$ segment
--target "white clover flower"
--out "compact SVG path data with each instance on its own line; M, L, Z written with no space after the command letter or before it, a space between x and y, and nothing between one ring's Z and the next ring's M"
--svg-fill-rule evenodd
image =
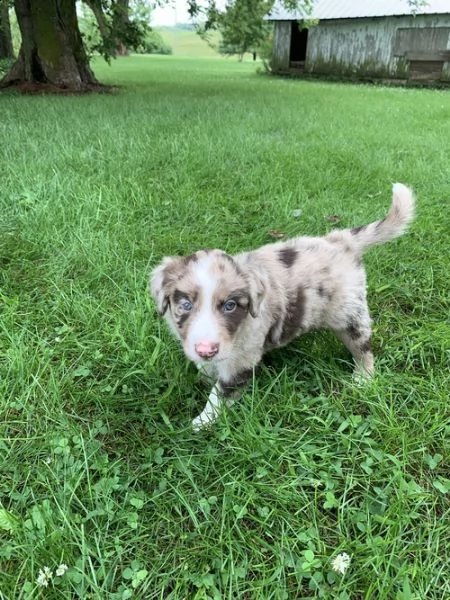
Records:
M324 485L322 481L317 479L310 479L310 483L312 487L316 488L323 487L323 485Z
M55 572L56 576L61 577L63 576L68 569L68 566L65 564L63 563L59 565Z
M38 576L36 580L36 584L39 586L44 587L48 587L48 585L53 576L53 574L50 568L48 567L43 567L45 568L39 570Z
M339 573L343 575L345 574L349 566L351 561L351 557L346 553L344 552L337 555L332 561L331 566L334 571Z

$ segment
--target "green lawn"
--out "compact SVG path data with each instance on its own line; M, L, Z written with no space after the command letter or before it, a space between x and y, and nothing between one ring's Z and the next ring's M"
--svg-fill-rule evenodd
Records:
M164 40L172 49L174 56L178 56L203 57L218 57L220 56L214 48L212 47L194 31L176 29L172 27L156 27L155 30L160 33ZM211 43L218 43L220 36L215 31L211 36Z
M177 57L206 58L219 58L223 60L237 61L237 56L227 57L219 54L217 51L221 38L220 34L216 31L209 32L208 36L210 44L203 39L193 30L184 30L173 27L164 27L155 27L155 29L162 37L167 44L171 47L173 55ZM252 61L252 53L247 53L243 56L245 61Z
M449 218L450 93L268 78L255 74L253 65L232 60L134 57L94 65L100 80L121 85L114 94L76 97L40 97L0 96L0 276L0 599L217 599L448 600L450 596L450 478L449 356L450 338L448 279L450 249ZM271 241L269 230L280 229L286 236L323 234L334 226L327 217L337 215L343 228L382 218L390 203L392 181L408 182L417 192L419 214L408 235L367 254L370 305L373 314L377 377L363 388L352 384L350 356L328 332L309 335L268 356L253 385L210 431L192 434L189 421L202 409L208 392L156 314L146 291L148 273L164 254L189 254L201 247L221 247L231 253ZM342 551L352 556L346 575L334 573L330 562ZM55 574L47 589L38 585L44 566ZM61 563L70 567L61 577L54 573Z

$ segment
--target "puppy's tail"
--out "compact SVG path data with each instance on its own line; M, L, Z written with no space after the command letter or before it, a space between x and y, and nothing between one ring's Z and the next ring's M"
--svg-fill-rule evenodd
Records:
M387 215L383 219L364 226L354 228L349 230L354 246L362 253L367 248L373 245L385 243L403 234L409 223L413 220L415 203L414 196L412 190L406 186L400 183L393 184L393 197L392 204Z

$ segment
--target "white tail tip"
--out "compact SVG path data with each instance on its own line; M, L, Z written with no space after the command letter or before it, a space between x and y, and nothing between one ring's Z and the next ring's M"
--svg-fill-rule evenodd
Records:
M405 185L401 183L393 183L392 190L393 188L393 194L397 196L398 195L405 195L411 196L411 190Z

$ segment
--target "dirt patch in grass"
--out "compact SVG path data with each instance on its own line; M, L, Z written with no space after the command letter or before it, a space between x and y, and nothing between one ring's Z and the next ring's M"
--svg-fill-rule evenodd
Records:
M0 91L7 91L14 92L26 95L81 95L91 93L112 93L118 89L114 86L111 86L99 84L93 85L86 85L80 89L75 89L48 83L39 83L24 81L16 81L10 83L4 84L0 86Z

